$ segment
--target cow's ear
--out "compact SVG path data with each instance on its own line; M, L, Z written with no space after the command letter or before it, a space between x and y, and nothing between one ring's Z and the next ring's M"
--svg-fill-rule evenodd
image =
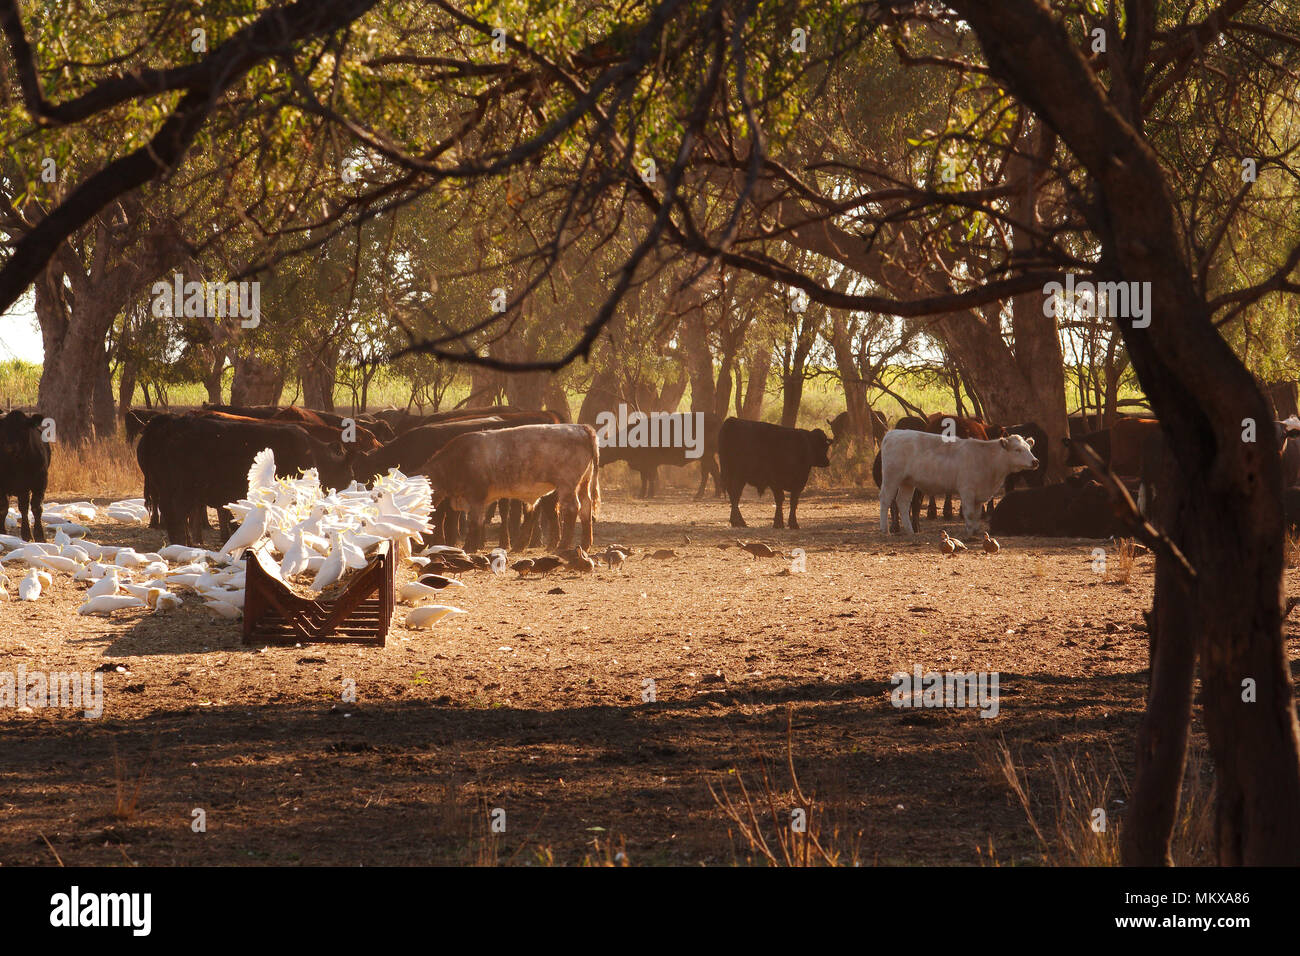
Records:
M1024 439L1026 443L1031 449L1034 445L1034 437L1027 437Z
M1009 443L1007 437L1003 437L999 439L1001 445L1004 449L1009 447Z

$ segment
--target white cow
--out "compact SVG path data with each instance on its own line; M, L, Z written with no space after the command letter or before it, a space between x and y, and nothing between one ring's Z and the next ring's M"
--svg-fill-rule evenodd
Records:
M909 506L915 489L929 495L959 494L968 535L977 533L982 505L1000 491L1009 473L1035 469L1039 463L1032 453L1033 439L1015 435L993 440L957 439L920 431L892 430L883 437L880 448L882 477L880 500L882 533L888 533L889 503L896 502L906 533L914 533Z

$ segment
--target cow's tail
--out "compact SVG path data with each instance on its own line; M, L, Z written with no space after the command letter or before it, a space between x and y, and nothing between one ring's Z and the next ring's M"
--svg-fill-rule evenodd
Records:
M599 439L596 431L590 426L586 426L591 447L592 461L592 472L589 482L588 490L592 503L592 516L596 515L600 501L599 473L600 469L599 450Z

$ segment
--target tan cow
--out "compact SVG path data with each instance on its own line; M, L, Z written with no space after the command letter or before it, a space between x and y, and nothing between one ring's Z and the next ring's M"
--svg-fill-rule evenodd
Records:
M532 508L547 494L555 490L561 519L559 548L568 548L577 519L583 526L581 541L584 548L591 548L594 532L594 514L600 499L598 478L599 452L596 430L585 424L522 425L493 431L477 431L454 438L427 462L423 470L433 487L435 506L449 500L452 508L466 512L470 524L465 548L472 551L482 546L486 507L500 499L521 499Z

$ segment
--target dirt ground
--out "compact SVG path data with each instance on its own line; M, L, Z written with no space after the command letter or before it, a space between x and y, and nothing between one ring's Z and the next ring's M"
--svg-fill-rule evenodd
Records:
M1115 543L1054 539L1004 539L1002 554L942 557L937 546L940 526L962 538L960 519L931 523L913 540L880 535L876 498L861 491L816 491L800 505L801 531L772 531L770 502L746 493L744 538L806 551L806 573L790 573L788 559L755 560L735 546L725 500L694 501L681 487L647 503L607 486L596 538L637 549L623 570L533 579L473 572L452 602L471 612L423 631L406 630L400 606L386 647L244 647L239 622L216 619L192 597L171 616L128 610L111 619L76 617L84 586L58 573L52 597L0 604L0 670L106 670L103 718L89 720L70 710L0 711L0 864L119 865L547 863L734 864L761 860L719 803L745 786L759 805L759 829L773 847L798 802L787 767L787 740L813 832L843 863L1036 865L1044 857L1023 810L995 765L1001 740L1028 776L1036 805L1050 822L1055 801L1049 767L1070 756L1117 768L1106 790L1118 814L1145 687L1147 646L1140 612L1150 605L1152 560L1137 557L1127 584L1115 580ZM999 714L988 720L972 709L898 709L891 704L889 676L921 665L922 670L999 672ZM161 533L109 524L91 527L93 540L156 549ZM1097 546L1107 548L1110 574L1093 570ZM1290 657L1300 657L1296 624L1287 622ZM357 701L341 701L346 680L355 681ZM193 832L194 810L203 810L207 832ZM1299 572L1288 570L1288 593L1300 592ZM645 554L670 547L678 556L656 561ZM655 702L642 701L647 679L654 681ZM760 775L770 770L771 808Z

